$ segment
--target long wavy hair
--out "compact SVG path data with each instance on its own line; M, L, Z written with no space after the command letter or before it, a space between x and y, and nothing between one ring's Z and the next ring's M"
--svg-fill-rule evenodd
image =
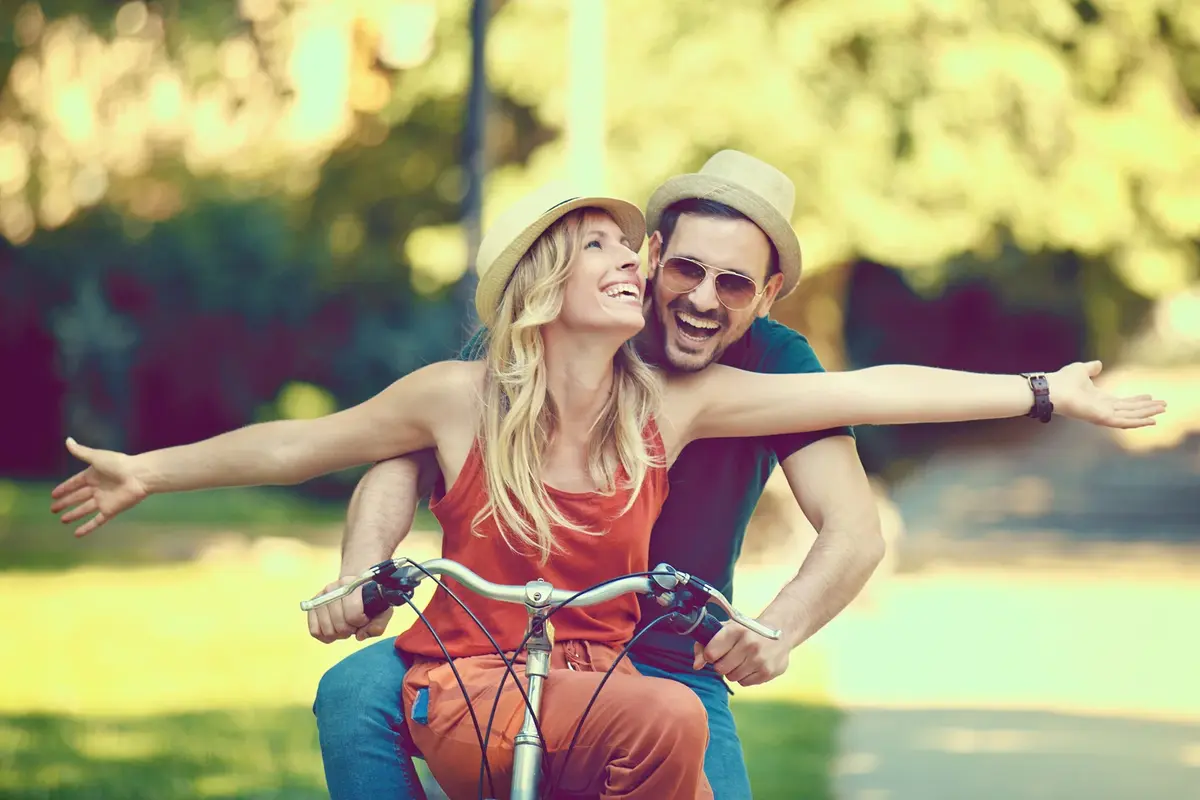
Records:
M559 425L559 411L548 391L543 327L560 317L570 262L582 245L585 215L604 212L581 208L564 216L538 238L518 263L489 330L479 427L488 500L474 520L474 527L493 515L506 542L515 552L534 550L543 565L559 548L552 531L556 527L592 534L602 533L564 515L548 492L542 478L543 461ZM631 489L625 511L634 504L648 470L663 463L660 455L650 453L645 436L646 427L659 406L662 385L656 372L640 358L629 341L614 356L614 374L611 392L589 434L587 460L589 475L602 494Z

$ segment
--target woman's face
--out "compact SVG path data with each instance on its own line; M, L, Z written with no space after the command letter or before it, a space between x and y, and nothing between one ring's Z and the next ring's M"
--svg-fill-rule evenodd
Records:
M580 247L569 262L560 321L563 326L574 331L589 331L620 332L626 340L637 334L644 327L643 302L645 281L640 272L638 252L632 250L620 228L609 215L599 211L586 213L581 223Z

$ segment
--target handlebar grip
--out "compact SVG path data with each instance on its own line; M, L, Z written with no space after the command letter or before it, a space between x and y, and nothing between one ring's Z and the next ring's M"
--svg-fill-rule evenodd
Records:
M381 614L390 607L390 603L384 598L379 584L374 581L369 581L362 586L362 590L363 608L365 616L369 619L373 619Z
M707 611L703 611L703 615L699 623L692 631L692 637L703 646L707 645L715 635L718 632L722 629L722 624L717 618Z

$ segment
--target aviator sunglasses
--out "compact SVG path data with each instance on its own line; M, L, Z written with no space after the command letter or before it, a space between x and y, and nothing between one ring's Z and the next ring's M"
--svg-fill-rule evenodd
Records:
M660 282L671 293L684 294L691 292L703 283L709 273L714 274L717 299L728 309L734 311L745 309L761 295L764 289L760 289L754 280L742 274L709 266L682 256L673 256L660 263Z

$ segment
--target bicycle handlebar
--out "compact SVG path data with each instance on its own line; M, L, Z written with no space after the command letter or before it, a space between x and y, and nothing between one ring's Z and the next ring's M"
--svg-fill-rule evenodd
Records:
M687 588L705 596L702 606L710 601L724 610L732 620L761 636L774 640L780 639L781 632L766 626L738 611L721 592L704 581L661 563L649 575L630 575L582 592L553 588L539 590L540 579L521 585L503 585L488 581L457 561L439 558L418 564L405 557L377 563L350 583L300 603L302 611L309 611L345 596L361 586L380 578L396 575L403 584L414 586L429 575L450 576L478 595L497 601L541 607L561 605L569 601L570 605L587 606L610 600L630 592L666 596L679 589ZM701 616L697 628L709 638L719 629L719 623L706 613Z

